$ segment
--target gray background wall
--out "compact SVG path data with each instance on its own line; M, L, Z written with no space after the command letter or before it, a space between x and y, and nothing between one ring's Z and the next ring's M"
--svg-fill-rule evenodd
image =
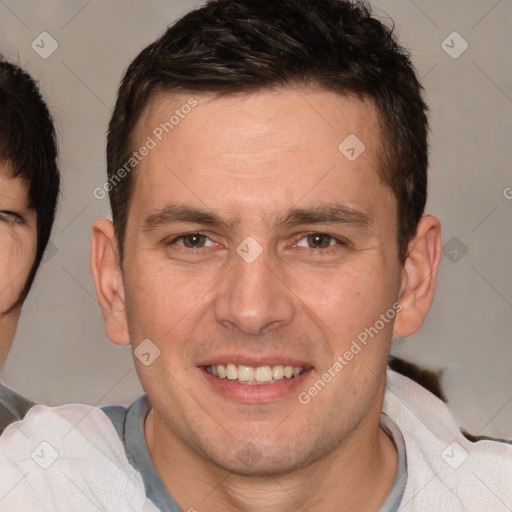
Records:
M380 17L392 16L401 42L410 49L425 87L432 119L430 194L428 211L442 218L445 248L434 306L421 332L405 340L395 340L394 353L432 368L445 368L444 383L453 408L462 423L473 432L512 438L512 233L512 140L512 0L382 0L371 2ZM63 186L62 201L50 248L23 312L20 327L2 380L31 398L53 404L78 401L91 404L128 403L141 393L128 348L113 346L106 338L88 267L90 230L94 219L109 215L108 201L95 199L93 190L104 183L105 132L121 75L132 57L163 32L168 24L201 2L188 0L111 1L0 0L0 51L36 76L55 118L60 139ZM44 60L30 45L47 31L59 47ZM47 35L40 51L52 49Z

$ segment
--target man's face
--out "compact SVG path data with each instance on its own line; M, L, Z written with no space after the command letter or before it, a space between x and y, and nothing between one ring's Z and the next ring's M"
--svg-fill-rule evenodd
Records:
M371 104L332 93L287 90L221 97L197 95L198 105L158 141L153 131L190 97L164 94L155 97L138 126L135 140L137 149L151 136L157 144L136 168L134 193L130 203L125 243L124 282L127 321L133 348L146 339L145 363L155 360L146 366L137 361L138 374L151 403L156 436L176 442L229 471L258 474L278 473L305 466L347 442L358 442L361 431L379 425L384 376L393 325L389 320L348 362L316 393L306 393L350 348L361 332L373 326L391 308L399 296L401 269L397 258L396 201L378 175L380 139L376 110ZM210 374L215 365L223 365L234 380ZM266 384L242 383L238 380L266 380L275 373L275 382ZM281 377L285 366L298 367L294 378Z
M34 211L28 208L28 186L22 179L10 177L6 169L3 166L0 170L0 368L2 367L6 359L13 340L20 311L20 307L6 314L5 314L18 299L24 287L34 260L37 236L36 231L36 215Z

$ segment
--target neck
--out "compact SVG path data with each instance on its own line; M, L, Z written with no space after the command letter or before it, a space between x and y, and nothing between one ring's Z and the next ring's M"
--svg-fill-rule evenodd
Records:
M356 510L377 511L384 502L394 483L398 462L397 452L393 442L379 426L380 414L369 421L363 422L329 455L286 474L264 476L240 475L225 470L212 463L177 439L169 435L169 430L152 410L145 421L146 440L156 468L169 492L184 511L219 512L289 512L299 509L335 512Z
M11 347L16 332L17 324L20 314L22 308L17 308L7 313L0 313L0 373L1 373Z

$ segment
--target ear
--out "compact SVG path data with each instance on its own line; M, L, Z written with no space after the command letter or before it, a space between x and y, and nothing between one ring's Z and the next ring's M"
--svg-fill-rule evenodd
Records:
M394 335L400 337L406 337L417 331L422 324L431 306L434 296L436 279L442 252L440 220L433 216L425 216L419 222L416 234L409 244L407 257L403 265L400 295L400 301L402 308L397 314L394 326Z
M123 345L130 344L126 318L125 296L122 275L118 260L117 243L114 226L110 220L102 218L96 221L93 227L90 264L97 297L104 319L106 335L113 343Z

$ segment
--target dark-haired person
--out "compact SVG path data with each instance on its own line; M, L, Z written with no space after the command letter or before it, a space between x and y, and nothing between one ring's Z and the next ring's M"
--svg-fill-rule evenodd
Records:
M101 410L83 405L75 405L53 408L34 404L0 383L0 432L4 431L0 439L0 511L5 512L36 511L41 512L102 510L106 512L136 511L155 512L155 507L145 495L141 477L129 464L122 445L111 423ZM13 340L22 305L28 293L48 242L55 215L59 189L56 136L51 116L39 92L36 82L20 67L0 59L0 367L4 364ZM92 429L98 437L93 443L89 442L88 434ZM103 483L115 481L115 485L106 490ZM51 468L60 455L64 458Z
M55 216L59 187L59 171L57 165L57 144L52 118L35 82L24 70L0 57L0 370L4 365L14 338L23 303L30 289L48 242ZM33 404L15 392L0 384L0 432L11 422L21 419Z
M202 512L319 510L323 511L494 511L512 508L512 446L492 441L466 441L444 403L419 385L387 368L391 336L407 337L420 327L431 305L441 253L440 223L434 216L423 216L427 194L428 132L427 108L411 61L389 30L362 3L337 0L217 0L185 15L135 58L123 78L109 128L107 158L113 222L101 219L94 227L91 265L108 337L117 344L132 344L137 371L146 394L129 408L105 408L125 444L127 456L144 477L147 494L162 511L197 510Z

